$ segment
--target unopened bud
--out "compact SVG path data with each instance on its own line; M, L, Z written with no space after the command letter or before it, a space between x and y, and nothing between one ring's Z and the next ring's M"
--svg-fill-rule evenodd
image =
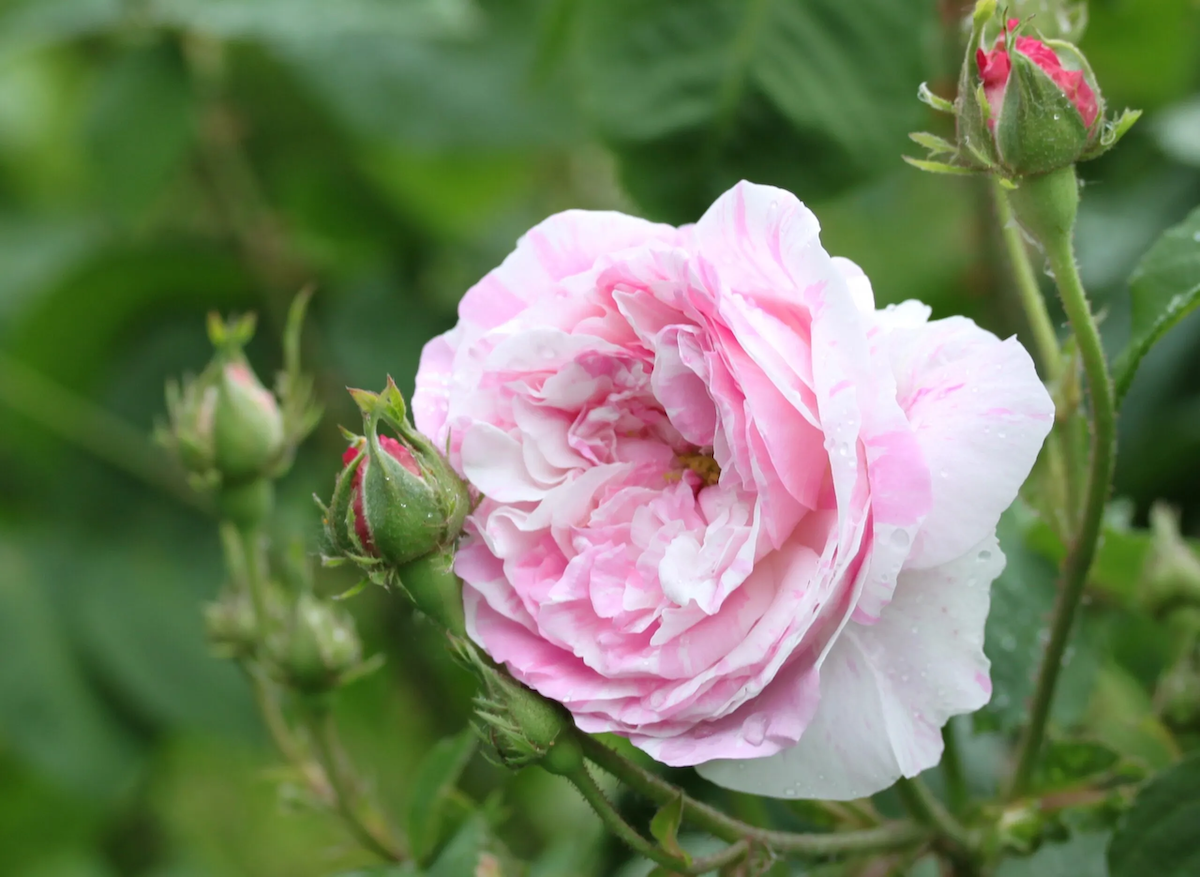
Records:
M1044 39L1021 32L1029 29L1030 19L1004 19L994 0L980 0L974 11L970 41L959 79L959 93L953 105L922 88L921 98L935 108L955 114L957 140L954 144L930 134L913 134L913 139L929 148L936 161L908 160L924 170L949 173L992 172L1010 180L1041 175L1096 157L1111 148L1141 114L1127 110L1118 118L1106 119L1100 88L1086 59L1074 44L1060 39ZM1079 33L1083 23L1073 5L1044 1L1042 5L1053 5L1062 14L1046 20L1059 32Z
M246 593L232 592L224 595L218 600L205 606L204 617L207 638L214 652L221 657L239 659L252 654L255 650L258 639L258 628L253 605Z
M226 480L235 483L254 479L266 473L278 459L284 448L284 431L282 415L275 397L263 386L247 363L239 358L225 363L219 368L213 430L214 464Z
M341 608L320 600L310 594L302 594L296 599L290 618L268 639L268 652L276 673L284 682L305 693L317 695L345 683L363 664L361 643L351 617Z
M569 774L582 766L582 751L570 731L572 722L561 705L548 700L515 680L487 662L469 642L457 640L457 653L475 673L483 688L474 701L476 712L477 728L499 763L513 769L538 763L554 773Z
M1147 607L1152 611L1159 612L1185 605L1200 606L1200 560L1179 532L1179 513L1163 503L1157 503L1150 509L1150 522L1153 538L1151 549L1143 570L1140 592Z
M326 549L329 556L350 558L377 575L386 566L385 580L415 560L448 551L458 537L471 504L467 487L432 443L408 423L402 397L391 380L382 395L353 391L364 412L365 436L353 436L325 516ZM379 434L378 427L381 419L397 433L397 438Z

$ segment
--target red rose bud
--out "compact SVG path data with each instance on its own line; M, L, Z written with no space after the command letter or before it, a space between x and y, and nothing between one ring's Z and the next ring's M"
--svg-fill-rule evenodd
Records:
M362 488L364 474L369 465L369 460L364 459L359 463L359 458L364 457L367 444L365 440L353 444L343 453L343 463L351 472L350 500L354 533L363 552L373 556L378 556L365 515ZM383 452L397 462L416 478L421 479L421 473L410 451L390 436L379 436L379 446Z
M913 140L929 148L932 161L906 159L923 170L948 173L992 172L1008 179L1042 175L1097 156L1110 149L1141 114L1127 109L1119 118L1109 119L1104 116L1104 103L1090 66L1074 44L1059 40L1043 39L1017 32L1030 22L1000 18L995 0L982 0L976 5L970 42L960 77L958 98L953 104L935 96L923 85L918 96L933 108L956 115L956 144L927 133L912 134Z
M380 395L354 391L355 397L364 410L367 437L355 437L343 457L344 466L326 514L326 540L330 555L349 557L376 574L381 563L393 571L420 558L445 551L457 540L470 505L466 485L432 444L408 423L401 396L390 381L388 389ZM377 434L378 421L383 419L399 434L399 439ZM380 578L390 580L386 571Z

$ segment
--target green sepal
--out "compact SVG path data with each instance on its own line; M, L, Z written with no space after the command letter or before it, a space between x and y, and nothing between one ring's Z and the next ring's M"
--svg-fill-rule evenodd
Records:
M933 93L926 82L922 82L918 89L918 99L923 103L935 110L942 113L953 114L955 111L954 103Z
M1090 146L1091 134L1077 108L1056 83L1031 60L1016 50L1010 53L1012 69L1005 91L1003 103L995 127L995 137L1001 164L1015 175L1032 176L1047 173L1074 163Z
M969 176L978 174L981 170L927 160L913 158L909 156L902 156L903 160L915 168L932 173Z

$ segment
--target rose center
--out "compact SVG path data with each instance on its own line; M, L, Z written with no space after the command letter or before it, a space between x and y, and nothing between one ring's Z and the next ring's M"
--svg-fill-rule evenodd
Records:
M675 460L684 468L692 471L697 474L705 486L712 486L718 483L722 471L711 452L699 452L697 453L681 453L676 455Z

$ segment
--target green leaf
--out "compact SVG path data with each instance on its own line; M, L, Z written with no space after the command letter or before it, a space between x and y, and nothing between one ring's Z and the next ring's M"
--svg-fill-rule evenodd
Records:
M650 829L652 835L666 851L676 856L680 856L686 861L690 863L690 857L680 846L678 840L678 833L683 817L683 796L681 792L677 797L659 809L651 820Z
M933 8L899 0L776 0L772 2L733 0L580 0L575 16L576 72L584 109L621 158L623 181L645 207L669 220L694 220L715 196L743 177L790 188L806 200L830 194L893 165L922 109L912 97L913 85L924 78L921 33L932 21Z
M1109 835L1102 833L1079 834L1065 843L1046 844L1030 857L1008 859L1002 862L995 872L995 877L1108 877L1105 866L1104 851ZM1140 877L1158 877L1157 872L1146 872Z
M1140 793L1120 824L1108 850L1109 871L1112 877L1191 877L1200 873L1200 844L1197 840L1197 831L1200 826L1200 753L1194 753L1188 758L1154 778Z
M1118 764L1120 756L1102 743L1080 740L1051 741L1043 752L1032 783L1038 792L1050 791L1072 787L1084 781L1106 773Z
M106 203L122 217L136 218L168 192L168 184L181 170L195 130L194 93L181 60L175 52L161 45L132 50L102 72L86 121L85 139L93 162L93 177Z
M408 807L407 827L411 850L418 862L425 863L431 859L442 843L447 827L447 803L453 793L457 782L475 750L477 739L472 729L466 729L458 734L438 741L423 760L413 780Z
M1026 506L1020 502L1005 512L998 527L999 540L1008 561L1002 574L992 585L991 606L985 628L985 652L992 663L993 696L988 704L973 717L977 729L1010 732L1019 729L1028 718L1028 709L1049 630L1049 621L1055 600L1057 568L1039 549L1045 539L1055 539L1047 526ZM1089 624L1078 624L1068 647L1051 718L1059 725L1072 725L1085 711L1094 680L1097 662L1094 634Z
M485 848L489 835L487 823L482 814L476 814L467 820L447 845L444 850L426 872L426 877L462 877L479 874L481 859L487 854Z
M58 784L83 795L101 800L115 794L131 779L138 758L135 744L121 729L88 684L57 619L45 585L36 578L29 564L14 550L0 542L0 657L0 735L4 743Z
M321 0L150 0L148 17L158 25L187 28L225 39L243 39L293 43L334 37L380 35L390 38L444 36L466 32L476 21L476 10L469 0L343 0L334 5Z
M1113 371L1118 401L1128 390L1140 362L1161 336L1195 308L1200 301L1200 208L1196 208L1181 224L1166 231L1143 257L1131 276L1131 338L1128 346L1116 361Z

